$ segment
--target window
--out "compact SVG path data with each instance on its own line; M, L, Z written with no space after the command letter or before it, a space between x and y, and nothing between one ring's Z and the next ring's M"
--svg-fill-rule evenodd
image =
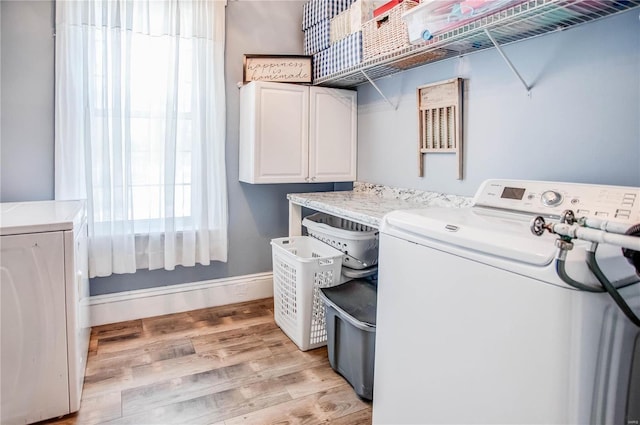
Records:
M90 275L95 276L134 271L140 267L172 269L176 265L208 264L210 260L226 261L226 181L224 161L225 130L224 63L224 2L213 0L168 0L160 2L100 0L56 3L56 199L87 198L90 236Z

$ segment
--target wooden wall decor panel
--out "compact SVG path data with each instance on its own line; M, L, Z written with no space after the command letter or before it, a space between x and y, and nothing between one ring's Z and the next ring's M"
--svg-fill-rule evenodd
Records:
M421 86L417 88L417 98L419 121L419 147L418 151L419 167L419 177L424 176L424 154L435 153L455 153L457 160L457 179L462 181L463 175L462 149L463 137L462 127L463 113L463 78L455 78Z

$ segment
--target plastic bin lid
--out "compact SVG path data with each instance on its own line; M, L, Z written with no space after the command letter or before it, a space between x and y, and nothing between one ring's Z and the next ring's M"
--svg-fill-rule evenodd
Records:
M377 287L368 281L356 279L337 286L324 288L320 288L324 301L330 305L347 314L358 321L375 327L376 321Z
M360 279L372 276L376 274L378 270L378 266L374 265L364 269L354 269L344 266L342 268L341 272L345 277L353 279Z

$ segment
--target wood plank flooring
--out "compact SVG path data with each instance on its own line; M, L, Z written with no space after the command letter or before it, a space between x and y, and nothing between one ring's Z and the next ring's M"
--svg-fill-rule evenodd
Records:
M274 323L272 298L250 302L95 327L92 331L81 407L78 413L41 424L213 424L217 425L254 424L371 424L371 403L361 400L345 380L330 368L325 347L302 353Z

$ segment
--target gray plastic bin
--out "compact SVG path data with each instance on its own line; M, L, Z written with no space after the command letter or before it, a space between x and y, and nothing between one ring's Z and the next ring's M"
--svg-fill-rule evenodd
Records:
M375 353L376 308L377 290L376 286L368 281L356 279L340 285L328 288L321 288L320 296L323 300L325 305L325 313L328 355L331 367L348 381L354 389L357 395L365 399L372 400L373 396L374 363Z

